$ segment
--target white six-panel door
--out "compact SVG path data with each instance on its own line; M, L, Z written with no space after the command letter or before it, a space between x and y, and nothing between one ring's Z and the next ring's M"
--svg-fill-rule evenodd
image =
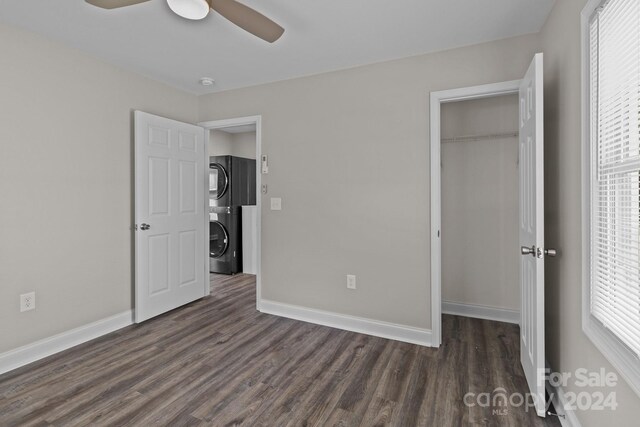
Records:
M204 207L205 163L204 128L136 111L135 116L135 260L135 321L138 323L202 297L205 293L205 269L203 252L205 248L205 212Z
M519 91L520 120L519 127L519 183L520 187L519 210L520 242L521 260L520 267L521 313L520 331L521 343L521 362L531 393L535 396L536 410L539 416L545 417L545 388L544 375L545 361L544 306L544 202L543 127L543 54L538 52L534 58L521 84Z

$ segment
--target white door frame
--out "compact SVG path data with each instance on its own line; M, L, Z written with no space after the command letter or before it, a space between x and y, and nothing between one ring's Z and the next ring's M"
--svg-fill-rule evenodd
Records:
M431 249L430 253L431 281L432 347L439 347L442 341L441 332L442 315L441 300L441 241L440 237L441 223L441 104L451 102L484 98L510 94L518 94L521 80L503 82L483 85L431 92L430 97L430 166L431 188L430 195L431 217Z
M259 311L261 307L261 220L262 216L261 209L262 202L261 197L262 179L261 166L262 144L262 132L261 127L262 115L251 116L202 122L197 124L205 129L205 153L208 165L209 152L208 150L210 130L236 126L249 125L255 125L256 129L256 191L257 227L257 263L256 286L256 307ZM208 236L209 232L209 189L208 180L209 174L206 174L207 178L207 183L203 197L205 197L206 221L205 229ZM210 277L209 264L209 256L208 239L206 239L207 243L204 253L205 258L206 272L205 277ZM206 280L206 288L205 295L210 295L210 282Z

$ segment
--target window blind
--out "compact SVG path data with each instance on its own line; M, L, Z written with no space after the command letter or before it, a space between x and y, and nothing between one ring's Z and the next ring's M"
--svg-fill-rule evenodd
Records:
M636 355L640 357L640 0L608 0L596 11L590 23L590 76L591 200L591 267L590 306L591 314L609 330Z

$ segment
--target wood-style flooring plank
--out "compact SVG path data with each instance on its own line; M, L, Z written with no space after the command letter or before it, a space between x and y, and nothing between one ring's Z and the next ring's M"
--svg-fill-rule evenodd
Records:
M508 393L527 393L526 380L519 364L519 333L516 325L452 316L443 316L443 344L439 350L340 330L259 313L255 308L255 276L241 274L233 276L212 275L211 295L139 325L131 326L0 376L0 426L199 426L297 426L492 426L559 426L556 419L539 419L532 409L510 408L498 415L489 408L464 406L463 397L468 392L481 393L503 388Z

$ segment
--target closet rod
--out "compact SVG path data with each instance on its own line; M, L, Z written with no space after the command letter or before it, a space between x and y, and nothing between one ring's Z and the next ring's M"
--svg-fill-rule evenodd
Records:
M445 142L459 142L474 141L492 139L517 138L520 134L517 132L508 132L506 133L501 133L481 135L471 135L456 137L448 138L444 138L440 141Z

